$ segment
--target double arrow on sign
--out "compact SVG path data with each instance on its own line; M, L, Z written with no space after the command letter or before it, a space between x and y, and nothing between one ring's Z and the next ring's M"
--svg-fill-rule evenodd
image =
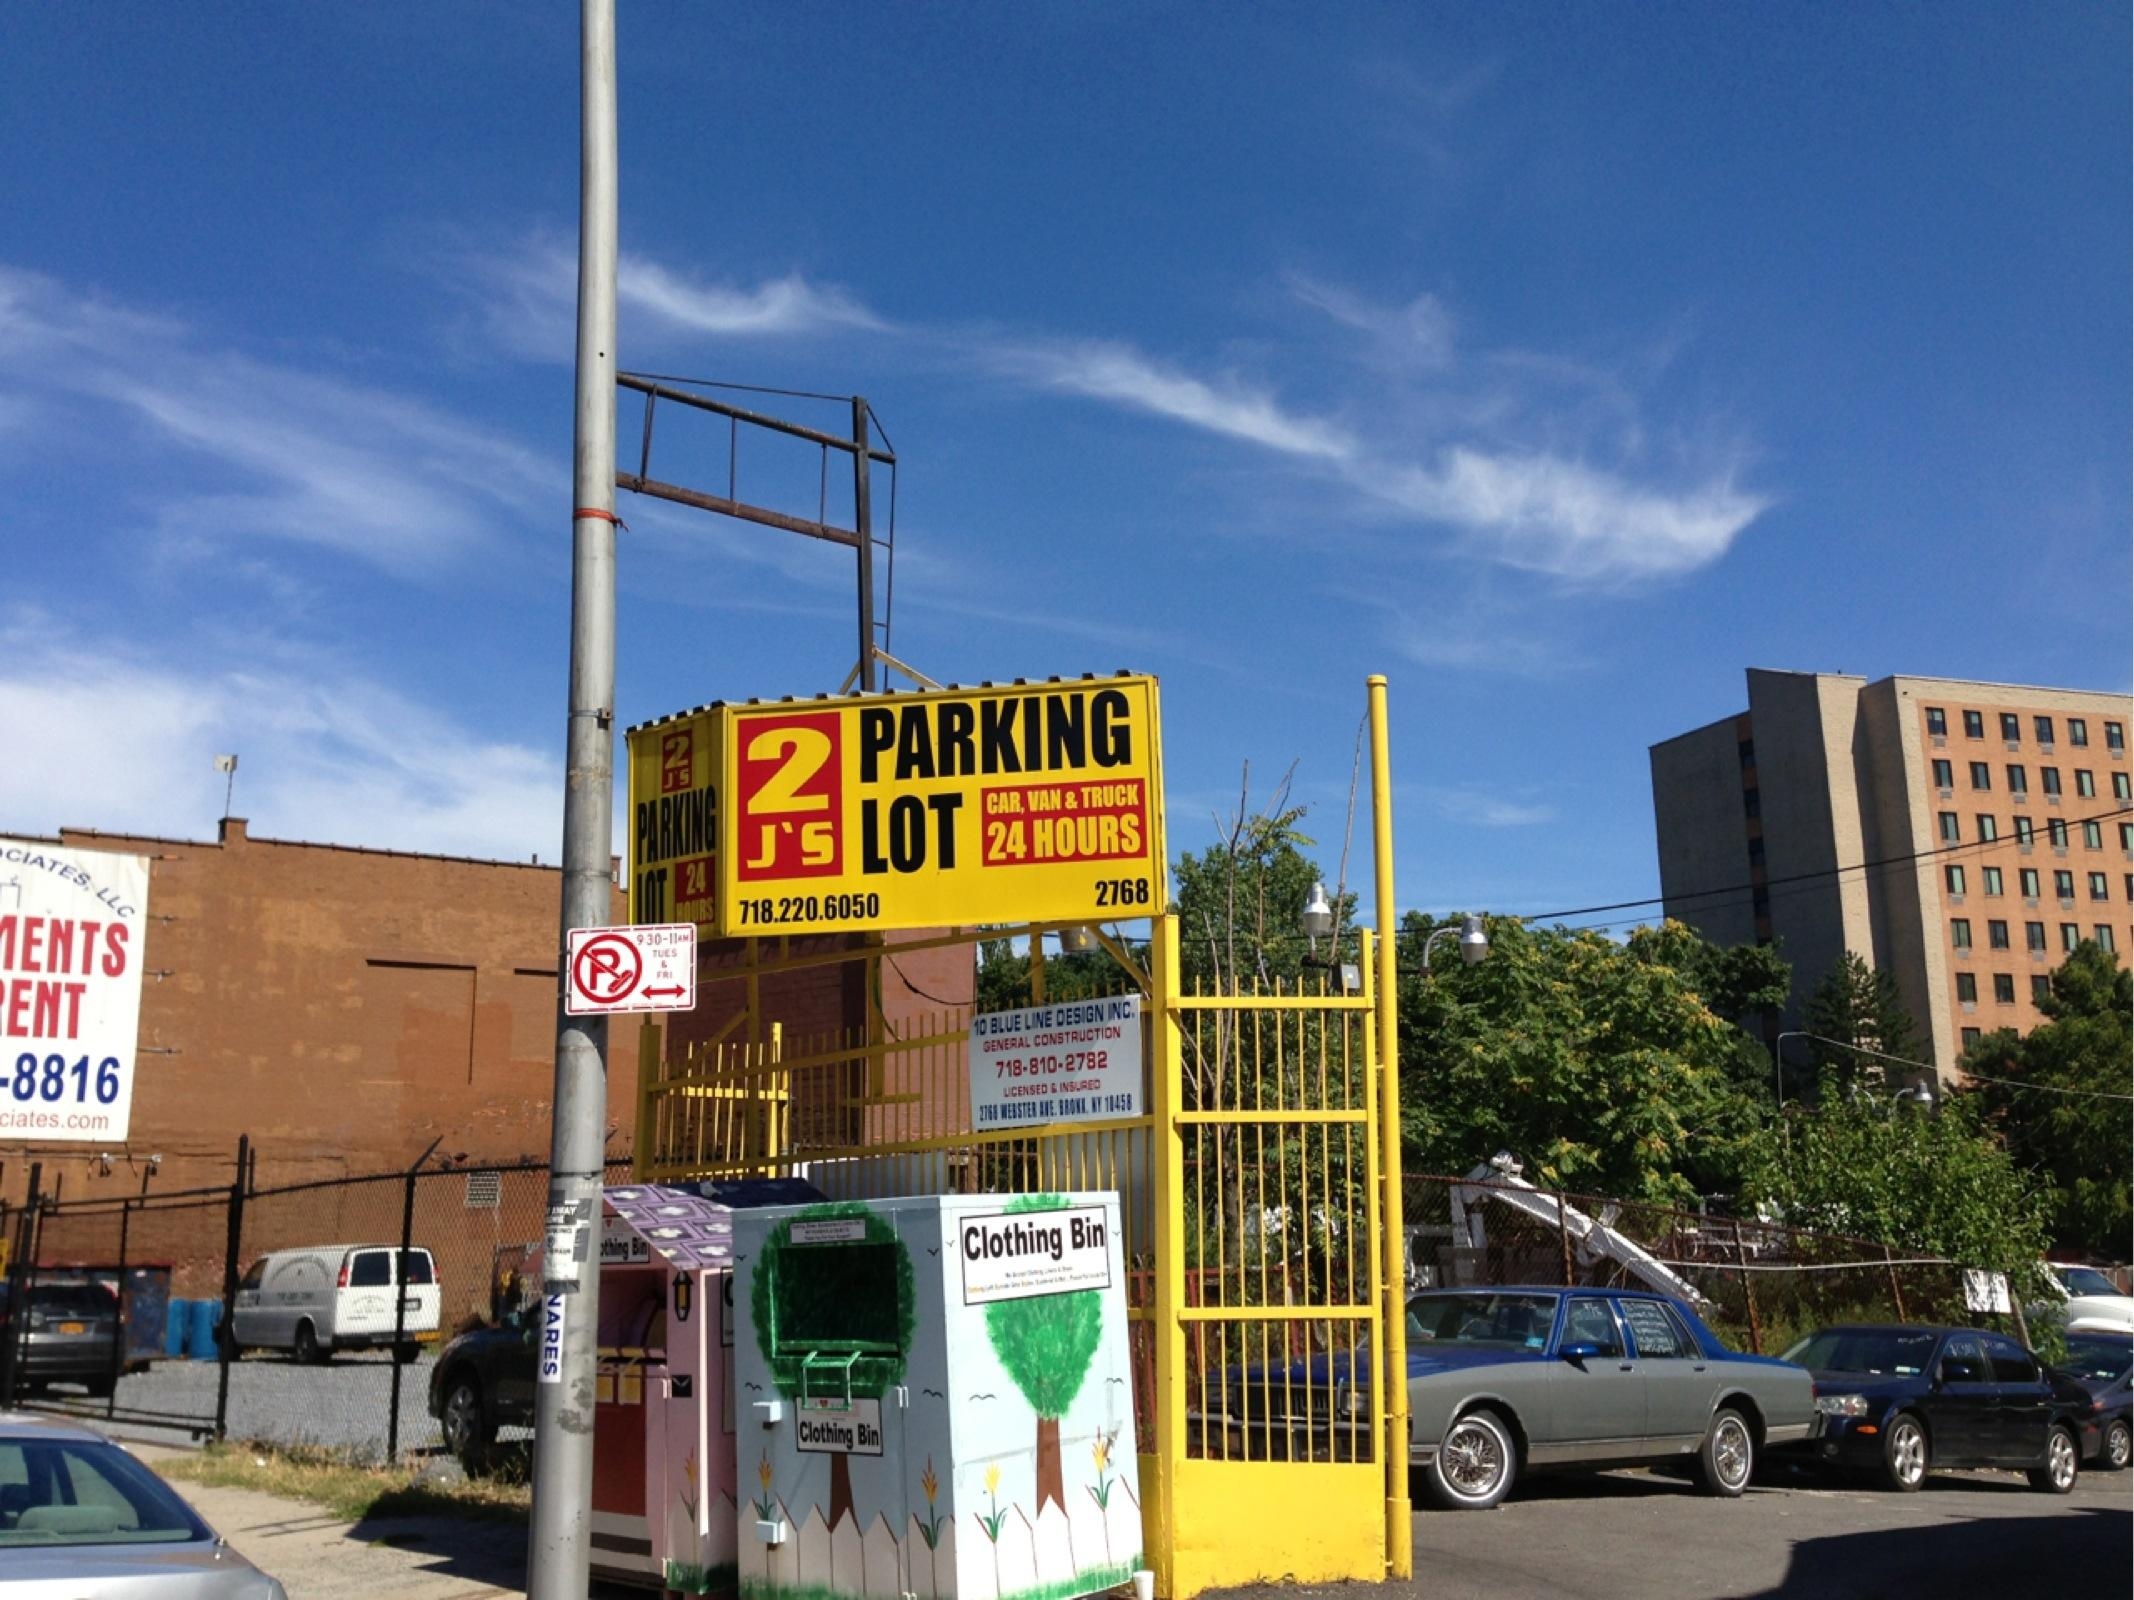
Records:
M647 988L640 991L645 998L670 997L681 997L686 991L680 984L666 988Z

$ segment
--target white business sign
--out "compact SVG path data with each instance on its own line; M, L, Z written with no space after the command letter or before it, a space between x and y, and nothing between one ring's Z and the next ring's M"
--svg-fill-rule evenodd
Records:
M128 1134L136 1062L150 864L146 856L68 849L32 841L0 838L0 1057L0 1143L121 1142Z
M879 1399L856 1398L849 1402L809 1399L796 1405L797 1447L801 1452L877 1456L884 1454Z
M973 1016L969 1030L968 1051L972 1126L975 1130L1138 1117L1145 1111L1140 995L1067 1002Z
M961 1264L964 1304L973 1305L1110 1287L1110 1253L1107 1210L1101 1206L965 1215L959 1219L956 1252Z
M1966 1311L2008 1315L2012 1310L2012 1302L2007 1277L2004 1273L1970 1269L1962 1271L1962 1285Z
M561 1292L545 1295L541 1303L541 1318L537 1375L537 1381L543 1385L562 1383L562 1348L569 1301L569 1297Z
M603 1267L612 1265L629 1266L650 1264L652 1252L649 1242L629 1223L620 1217L604 1217L599 1261Z
M569 1015L686 1011L694 1009L697 956L697 930L695 924L666 924L645 926L571 929L568 936L566 1010Z

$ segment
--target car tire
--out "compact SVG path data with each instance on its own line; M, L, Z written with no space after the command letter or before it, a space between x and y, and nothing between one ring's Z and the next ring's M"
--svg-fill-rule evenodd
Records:
M1426 1477L1431 1497L1441 1508L1453 1510L1483 1510L1496 1506L1507 1494L1517 1473L1517 1454L1511 1433L1501 1416L1484 1408L1463 1413L1448 1429L1428 1467Z
M1697 1475L1703 1490L1709 1495L1726 1498L1739 1498L1748 1486L1755 1469L1756 1453L1753 1429L1740 1412L1728 1406L1715 1412L1696 1458Z
M2100 1460L2102 1469L2115 1472L2125 1470L2134 1456L2134 1429L2127 1418L2113 1420L2106 1428L2101 1450Z
M2029 1470L2026 1474L2032 1487L2043 1492L2066 1495L2074 1488L2079 1469L2079 1450L2072 1432L2063 1425L2055 1424L2048 1435L2044 1465Z
M292 1354L298 1364L307 1365L324 1364L330 1357L330 1352L320 1345L313 1325L309 1320L299 1321L295 1330Z
M1899 1492L1916 1492L1923 1485L1931 1465L1930 1442L1923 1423L1911 1413L1900 1413L1889 1425L1884 1435L1883 1454L1883 1475L1887 1486Z
M446 1451L457 1458L470 1473L479 1472L486 1464L493 1435L493 1428L479 1381L470 1373L463 1371L454 1375L448 1384L439 1412L440 1427Z

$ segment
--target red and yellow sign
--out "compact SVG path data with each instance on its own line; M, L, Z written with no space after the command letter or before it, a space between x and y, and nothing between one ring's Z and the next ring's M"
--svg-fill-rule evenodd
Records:
M714 921L720 731L718 708L705 708L628 731L629 921L637 926L692 922L709 929Z
M1166 902L1157 688L1152 677L1119 677L818 702L718 707L721 768L732 776L726 804L718 809L716 931L729 936L1039 921L1109 921L1150 915ZM633 797L641 757L632 736Z

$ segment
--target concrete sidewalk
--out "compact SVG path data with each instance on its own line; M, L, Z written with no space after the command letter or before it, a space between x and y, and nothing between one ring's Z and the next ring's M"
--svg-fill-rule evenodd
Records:
M400 1600L500 1600L525 1594L526 1530L510 1524L437 1517L384 1518L350 1523L317 1506L254 1491L174 1481L172 1487L243 1555L282 1582L291 1600L369 1600L385 1594ZM171 1447L130 1443L131 1452L151 1467L192 1453Z

